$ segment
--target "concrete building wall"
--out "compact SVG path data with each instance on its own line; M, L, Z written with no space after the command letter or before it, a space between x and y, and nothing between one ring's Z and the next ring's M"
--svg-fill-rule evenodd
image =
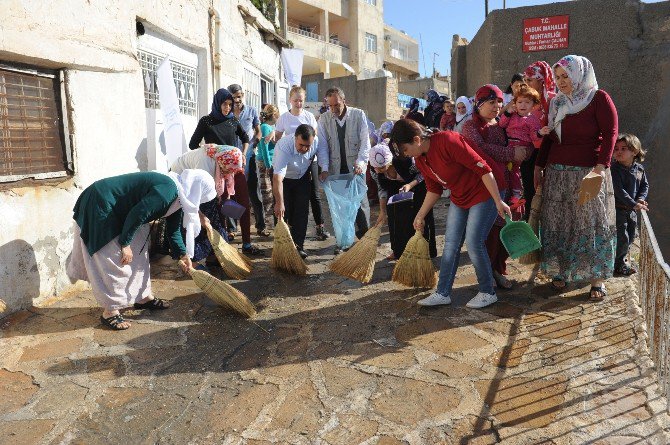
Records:
M424 94L427 90L432 89L436 90L439 93L451 97L451 82L434 78L418 78L420 79L402 81L398 83L398 88L400 93L409 95L413 97L424 98Z
M366 78L376 74L377 71L382 68L384 57L384 34L383 11L383 0L377 0L377 5L372 5L368 4L363 1L350 1L350 55L353 65L352 66L357 72L359 78ZM375 35L377 39L377 45L376 52L366 51L366 32Z
M670 135L670 45L670 2L646 4L632 0L591 0L557 3L540 6L493 11L468 46L455 45L452 52L452 74L457 95L472 95L480 85L491 82L506 88L513 73L520 71L535 60L545 60L552 64L567 53L587 56L593 63L600 88L610 93L618 110L620 130L637 134L649 152L646 164L651 184L650 203L653 210L650 217L666 255L670 257L670 208L664 204L670 199L670 189L666 188L664 173L670 166L670 153L666 148ZM522 34L523 18L570 14L569 45L568 49L522 53Z
M0 39L0 61L10 65L19 63L37 67L62 70L64 74L66 114L74 161L74 175L62 179L30 180L0 184L0 289L0 297L12 311L38 304L72 286L65 274L65 264L72 247L72 209L80 192L97 179L144 169L147 165L147 120L145 109L143 77L137 55L136 21L140 20L150 29L194 52L198 57L198 116L208 113L215 83L211 62L208 6L187 0L127 2L123 0L92 2L82 0L34 1L3 3L2 35ZM221 17L221 58L220 85L243 81L244 61L273 80L278 81L279 64L278 49L264 44L261 34L252 26L244 22L237 8L241 5L258 14L257 20L264 26L272 27L247 0L222 0L214 3Z

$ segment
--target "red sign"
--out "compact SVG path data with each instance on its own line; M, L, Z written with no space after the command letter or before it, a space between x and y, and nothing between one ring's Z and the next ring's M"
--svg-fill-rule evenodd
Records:
M568 48L569 26L569 15L564 15L560 16L542 17L536 18L524 19L523 24L523 52L541 51Z

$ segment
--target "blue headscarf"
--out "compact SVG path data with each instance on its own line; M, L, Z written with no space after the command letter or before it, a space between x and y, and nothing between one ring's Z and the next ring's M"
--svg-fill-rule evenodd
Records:
M370 120L366 118L369 135L373 142L372 146L373 145L375 145L379 142L378 137L374 123L370 121Z
M213 98L211 110L210 115L211 116L219 120L224 120L233 117L233 109L231 106L231 112L227 115L223 115L221 111L221 105L224 101L229 100L233 101L232 95L226 88L220 88L216 93Z
M408 106L409 110L408 113L410 113L417 112L419 108L420 103L418 98L412 98L409 103Z

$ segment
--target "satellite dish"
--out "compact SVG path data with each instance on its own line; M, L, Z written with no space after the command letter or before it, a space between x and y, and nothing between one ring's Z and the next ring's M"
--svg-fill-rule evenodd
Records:
M342 65L345 69L347 71L351 73L352 74L356 74L355 70L349 65L346 63L342 63Z

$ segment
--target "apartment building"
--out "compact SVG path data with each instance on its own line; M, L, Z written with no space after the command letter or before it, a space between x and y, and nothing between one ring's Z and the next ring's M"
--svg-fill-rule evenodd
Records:
M392 77L396 78L400 82L408 80L413 80L419 77L419 46L418 42L403 31L394 28L388 25L384 24L384 68L391 73Z
M293 42L294 47L304 50L303 75L323 73L326 78L344 76L354 74L360 79L367 79L385 75L382 70L385 58L383 11L383 0L286 0L288 17L287 38Z

